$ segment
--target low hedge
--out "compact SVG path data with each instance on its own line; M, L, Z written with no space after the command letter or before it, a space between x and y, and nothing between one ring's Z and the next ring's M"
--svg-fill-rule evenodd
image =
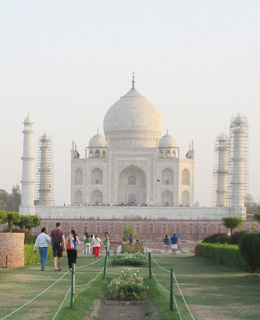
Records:
M234 268L245 271L249 271L250 269L248 264L244 258L242 256L239 249L239 246L235 245L221 244L199 243L201 244L197 244L198 252L199 252L199 256L209 259L217 263L225 265Z
M34 253L34 244L25 244L24 247L24 264L26 265L38 263L40 262L40 258L39 249L38 247L36 253ZM50 259L52 256L52 249L50 245L48 248L48 254L47 259Z

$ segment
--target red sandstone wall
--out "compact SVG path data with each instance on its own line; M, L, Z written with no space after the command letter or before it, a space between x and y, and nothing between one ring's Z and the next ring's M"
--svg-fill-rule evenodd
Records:
M0 266L2 267L6 267L6 255L7 257L7 267L10 268L17 268L24 267L24 233L0 233Z
M59 220L63 231L68 235L71 229L75 229L80 236L87 232L90 234L99 234L102 240L106 231L110 233L111 240L121 241L123 236L123 229L131 225L135 226L136 233L140 234L140 239L143 241L162 241L162 240L166 234L171 235L174 233L182 240L195 241L200 241L209 235L220 232L227 233L228 229L223 226L221 221L208 221L180 220L176 221L170 220L98 220L86 220L82 219L68 220ZM33 234L39 234L42 227L46 227L48 234L55 228L56 220L49 219L47 220L42 220L41 226L33 230ZM243 227L239 229L236 229L236 231L246 230L251 231L251 221L245 221ZM260 224L254 223L258 231L260 231Z

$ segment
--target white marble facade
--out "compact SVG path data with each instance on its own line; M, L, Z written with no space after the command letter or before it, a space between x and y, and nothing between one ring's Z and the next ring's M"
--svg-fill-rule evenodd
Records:
M135 89L133 80L133 85L130 91L118 100L107 112L104 119L104 129L105 137L98 133L91 138L85 152L85 158L80 158L76 147L73 142L71 153L71 205L116 205L127 204L143 206L150 206L189 207L193 205L194 189L194 157L193 144L189 149L184 159L180 159L178 147L174 138L167 133L162 138L162 120L159 111Z

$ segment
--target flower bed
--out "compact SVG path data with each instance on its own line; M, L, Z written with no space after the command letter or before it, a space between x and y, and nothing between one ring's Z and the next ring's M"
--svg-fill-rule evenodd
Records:
M139 275L138 269L136 273L129 273L122 271L122 272L119 278L116 278L111 281L107 288L108 290L107 298L111 300L118 300L129 301L142 300L146 298L147 296L147 291L149 287L145 285L143 277Z
M143 265L148 262L146 255L142 253L138 252L134 253L126 253L114 256L113 264L118 265L127 265L138 266Z
M122 246L122 253L132 253L139 252L143 253L144 252L144 248L142 244L140 243L135 244L123 243Z

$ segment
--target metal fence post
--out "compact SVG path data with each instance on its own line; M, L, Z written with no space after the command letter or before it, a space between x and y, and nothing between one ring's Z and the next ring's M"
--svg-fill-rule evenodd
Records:
M148 253L149 268L149 279L153 278L152 277L152 267L151 256L151 252Z
M174 304L174 300L173 285L173 270L171 267L170 278L170 310L173 311Z
M75 263L72 264L71 279L71 308L73 308L74 304L75 287Z
M106 280L107 266L107 261L108 257L107 253L105 257L104 268L104 277L103 275L104 280Z

